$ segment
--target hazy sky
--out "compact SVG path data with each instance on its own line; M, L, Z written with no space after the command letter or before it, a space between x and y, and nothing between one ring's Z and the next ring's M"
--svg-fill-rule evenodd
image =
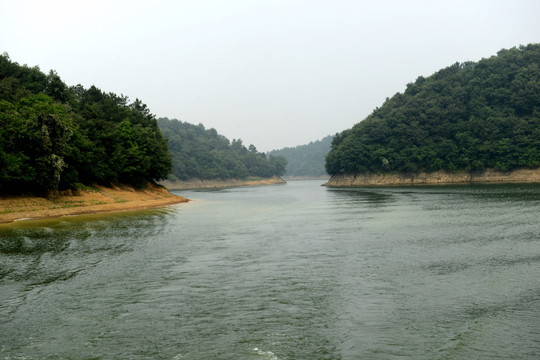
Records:
M0 52L7 52L13 61L38 67L45 72L54 69L68 85L96 86L102 90L141 99L157 117L167 117L212 127L230 139L239 138L263 151L307 143L349 128L369 115L373 109L421 75L427 76L458 61L475 61L494 55L501 49L540 41L540 0L481 1L477 0L428 1L276 0L182 0L178 1L52 0L0 0Z

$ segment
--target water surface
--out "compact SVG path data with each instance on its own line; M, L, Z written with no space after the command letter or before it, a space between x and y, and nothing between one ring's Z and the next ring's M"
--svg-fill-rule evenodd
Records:
M540 356L540 185L494 185L331 189L320 187L321 181L298 181L283 185L207 191L185 191L180 193L195 201L163 209L125 214L78 217L0 225L0 359L498 359L532 359Z

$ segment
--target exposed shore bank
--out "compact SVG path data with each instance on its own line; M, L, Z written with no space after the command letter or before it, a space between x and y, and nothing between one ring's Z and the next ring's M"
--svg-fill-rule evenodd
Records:
M33 219L108 212L116 212L154 208L185 202L190 200L170 193L164 188L149 184L148 188L139 190L124 186L112 188L96 186L91 189L80 190L75 193L69 192L64 192L53 198L45 198L32 196L0 197L0 223L7 223L22 219Z
M312 180L324 180L328 181L330 177L327 175L325 176L285 176L283 177L285 181L293 181Z
M264 185L283 184L287 182L278 176L270 178L252 179L238 179L216 180L205 180L195 179L184 181L179 180L175 181L164 180L160 182L160 184L171 190L201 189L222 188L244 186L253 186Z
M493 170L488 170L481 172L460 172L452 173L441 171L430 173L406 174L399 173L377 174L341 175L335 175L326 183L322 186L336 187L375 186L408 185L450 184L469 183L532 183L536 182L540 183L540 168L536 169L521 169L508 172L504 172Z

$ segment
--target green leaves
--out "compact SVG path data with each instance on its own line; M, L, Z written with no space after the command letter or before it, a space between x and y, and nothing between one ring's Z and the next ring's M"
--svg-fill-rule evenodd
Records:
M331 150L326 159L326 167L329 174L396 171L411 172L445 170L449 171L462 170L472 171L493 168L501 170L510 170L523 167L532 168L540 166L540 142L539 138L540 112L540 43L523 47L500 51L497 56L474 63L455 64L438 72L427 78L419 77L414 84L409 84L404 94L396 94L364 120L333 138ZM389 161L390 166L385 166L381 161L381 155Z
M128 97L105 93L93 86L87 90L80 85L68 88L53 70L46 76L37 67L31 68L13 63L5 54L0 59L0 193L34 192L40 194L76 186L80 183L87 184L96 183L107 184L120 182L139 186L149 180L165 178L171 171L171 159L167 149L167 142L160 133L155 118L138 98L133 104L128 104Z
M14 106L8 106L4 103L4 110L0 114L0 122L2 126L2 145L3 157L5 165L0 176L0 187L3 192L13 189L19 191L23 189L45 194L49 190L57 190L60 183L61 174L67 165L64 158L70 146L69 142L73 133L70 116L62 105L55 104L50 97L44 94L38 94L29 97L20 99Z
M164 136L168 139L169 150L172 156L174 177L182 180L197 179L219 179L242 178L253 176L265 178L283 174L286 162L283 157L272 157L268 159L264 153L259 153L254 145L250 145L249 149L245 147L240 139L233 139L232 143L225 137L217 133L215 129L205 129L202 124L194 125L176 120L170 120L166 118L160 118L157 122Z

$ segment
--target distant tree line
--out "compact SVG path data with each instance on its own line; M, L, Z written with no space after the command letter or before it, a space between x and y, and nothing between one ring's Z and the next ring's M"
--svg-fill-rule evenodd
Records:
M169 178L173 180L208 179L223 179L255 177L265 178L283 175L285 171L286 159L280 156L266 156L265 153L258 152L254 144L246 148L241 139L233 139L231 143L225 136L218 134L214 128L206 129L202 124L194 125L174 119L161 118L157 120L164 137L168 139L169 150L172 158L172 174Z
M540 166L540 43L499 51L497 55L477 62L457 63L441 70L426 78L420 76L414 83L408 84L404 93L397 93L365 119L353 127L336 135L332 142L332 148L326 159L326 169L329 174L351 174L371 172L404 172L413 173L421 171L431 172L439 170L454 171L458 170L479 171L489 168L505 171L521 168L536 168Z
M269 152L269 154L277 156L283 156L287 161L285 176L310 177L320 177L327 176L325 168L325 159L330 149L333 136L330 135L319 140L308 143L310 144L299 145L295 147L289 147Z
M0 56L0 194L32 193L43 194L53 190L76 188L83 184L116 184L120 183L137 186L145 184L147 180L164 178L171 172L171 159L167 149L167 144L160 132L155 118L140 100L129 102L128 97L104 92L93 86L87 89L80 85L68 87L53 70L47 75L37 67L30 67L13 62L6 53Z

